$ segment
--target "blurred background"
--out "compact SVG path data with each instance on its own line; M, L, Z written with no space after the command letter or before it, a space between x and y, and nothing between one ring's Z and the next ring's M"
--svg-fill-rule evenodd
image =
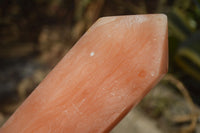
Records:
M169 72L163 80L144 98L142 102L123 119L111 132L114 133L189 133L200 133L200 41L200 0L0 0L0 125L2 125L23 101L34 89L63 56L74 44L80 37L98 18L103 16L124 15L155 13L164 13L168 16L169 34Z

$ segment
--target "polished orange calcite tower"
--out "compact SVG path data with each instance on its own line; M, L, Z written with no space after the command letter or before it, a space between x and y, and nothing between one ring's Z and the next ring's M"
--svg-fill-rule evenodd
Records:
M150 15L136 15L124 16L104 17L99 19L81 38L48 75L42 82L1 128L0 133L98 133L110 131L128 112L134 106L148 93L153 86L157 84L167 71L168 67L168 45L167 16L160 14L154 14Z

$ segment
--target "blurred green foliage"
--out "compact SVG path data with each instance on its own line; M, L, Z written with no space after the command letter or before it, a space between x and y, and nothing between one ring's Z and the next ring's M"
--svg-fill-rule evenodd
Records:
M169 19L169 53L170 67L169 72L170 72L177 76L187 87L192 96L197 103L200 103L200 98L199 96L200 92L199 88L200 84L200 30L199 32L200 24L200 5L199 1L195 0L191 1L192 0L185 0L184 2L180 0L176 0L171 8L171 10L167 12Z

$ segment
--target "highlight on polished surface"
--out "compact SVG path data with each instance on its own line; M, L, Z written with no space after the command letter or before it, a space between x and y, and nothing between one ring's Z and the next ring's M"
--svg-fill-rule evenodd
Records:
M0 133L96 133L109 132L129 111L133 107L157 84L167 71L168 67L168 41L167 18L164 14L152 14L148 15L138 15L122 16L104 17L99 19L91 27L46 77L33 92L0 129Z

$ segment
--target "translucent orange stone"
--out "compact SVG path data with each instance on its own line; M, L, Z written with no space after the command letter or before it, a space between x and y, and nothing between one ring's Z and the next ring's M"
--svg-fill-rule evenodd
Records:
M167 71L168 67L168 45L167 16L160 14L152 15L138 15L124 16L104 17L99 19L82 37L76 44L64 57L42 82L1 128L0 133L95 133L108 132L127 114L129 110L137 104L150 90L153 86L157 84Z

